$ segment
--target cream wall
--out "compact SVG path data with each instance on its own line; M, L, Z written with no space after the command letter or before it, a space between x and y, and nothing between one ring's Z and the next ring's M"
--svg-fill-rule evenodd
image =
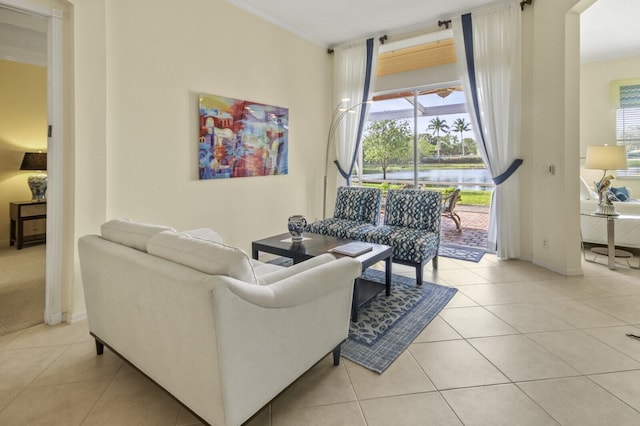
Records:
M70 140L73 148L64 162L72 168L72 181L65 186L67 213L74 226L64 234L72 247L64 259L76 259L75 242L80 235L98 231L102 221L116 216L171 225L179 229L207 226L221 230L228 242L249 250L251 240L286 230L287 216L300 213L312 219L321 215L324 146L331 108L332 60L323 47L316 46L220 0L195 0L189 3L115 0L72 0L72 40L66 45L74 54L64 78L71 76L73 112ZM522 257L565 274L580 273L577 181L579 148L578 87L571 83L571 74L578 66L577 27L573 36L567 36L567 28L575 25L567 15L578 0L542 0L525 9L523 46L524 74L523 167L519 170L522 189ZM197 180L197 96L199 92L243 98L290 108L290 175L284 176L208 181ZM64 292L71 295L64 308L72 319L82 315L84 304L76 260L72 279L65 279ZM557 175L544 175L543 166L555 163ZM548 240L548 248L543 248L542 239Z
M10 235L10 228L9 203L13 201L21 201L30 200L32 195L27 184L28 176L36 172L19 171L19 169L25 152L47 151L47 69L43 67L4 60L0 60L0 245L8 244Z
M329 122L332 59L323 47L316 46L220 0L196 0L186 3L143 0L73 0L73 21L75 145L74 154L74 241L83 234L99 232L99 225L106 220L118 217L169 225L181 230L206 226L222 231L227 242L249 251L251 240L286 231L287 217L293 214L303 214L312 219L321 216L324 143ZM198 93L206 93L251 100L289 108L290 121L289 175L280 176L199 181L197 173ZM68 309L75 318L85 311L77 261Z
M581 274L580 256L579 203L577 175L579 171L579 84L579 13L571 10L580 3L591 2L594 0L542 0L536 2L530 9L525 26L523 58L526 72L523 122L530 123L523 128L524 157L527 167L521 175L522 203L523 256L530 257L532 262L566 275ZM555 174L547 174L548 165L555 165Z
M618 59L588 63L581 65L580 140L580 156L584 157L586 153L586 147L591 145L616 144L616 115L615 107L610 98L610 82L614 80L640 78L640 55ZM634 179L622 179L614 182L614 186L625 186L631 188L635 198L640 197L640 180ZM589 183L598 180L602 177L602 171L583 169L584 162L582 162L581 173Z
M160 8L155 0L133 1L107 1L107 218L123 217L170 225L180 229L211 227L221 231L229 243L249 250L251 240L287 230L287 216L300 213L312 219L321 213L322 188L324 140L328 125L329 80L331 59L324 48L314 45L222 1L201 0L189 2L189 8L183 2L165 2ZM197 173L198 145L198 93L216 94L289 108L289 175L278 176L199 181Z

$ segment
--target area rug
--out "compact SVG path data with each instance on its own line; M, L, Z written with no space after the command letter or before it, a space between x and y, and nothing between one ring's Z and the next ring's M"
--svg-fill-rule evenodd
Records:
M446 305L456 293L458 289L425 282L420 286L416 286L415 279L392 274L392 296L386 297L383 291L359 310L357 323L351 322L348 340L342 346L342 356L371 370L380 373L384 372ZM369 280L384 283L384 272L376 270L368 270L362 275Z
M482 258L485 253L484 249L470 247L466 247L447 244L440 244L438 255L444 257L474 262L479 262Z

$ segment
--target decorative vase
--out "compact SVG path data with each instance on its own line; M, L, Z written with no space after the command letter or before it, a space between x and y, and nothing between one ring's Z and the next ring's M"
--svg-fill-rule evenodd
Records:
M297 242L302 241L302 234L307 224L306 218L302 215L294 215L288 218L288 229L292 236L292 241Z
M28 184L30 189L32 193L32 201L36 201L40 202L42 201L46 201L47 180L47 175L43 174L36 174L28 177Z

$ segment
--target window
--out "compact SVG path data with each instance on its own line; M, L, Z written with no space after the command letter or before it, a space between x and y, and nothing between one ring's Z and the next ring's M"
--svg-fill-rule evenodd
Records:
M640 84L636 85L620 85L619 90L619 96L620 108L616 110L616 126L617 144L626 146L628 159L628 169L618 171L618 177L640 177Z
M374 103L370 106L368 118L363 135L358 179L362 182L385 182L415 186L419 185L434 186L463 186L467 189L484 189L493 185L478 153L465 103L465 98L461 86L448 86L444 87L397 92L374 97Z

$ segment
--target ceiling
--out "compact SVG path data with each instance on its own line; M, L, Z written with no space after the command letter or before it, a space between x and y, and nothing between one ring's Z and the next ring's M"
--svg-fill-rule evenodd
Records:
M439 19L445 20L456 14L468 12L496 1L490 0L371 0L225 0L319 45L327 47L380 34L397 34L425 28L433 28ZM598 0L581 15L581 57L583 63L628 56L640 55L640 33L637 29L640 6L640 0ZM0 7L0 58L42 65L46 65L46 20Z
M233 0L226 0L233 4L317 44L328 47L351 41L385 33L390 35L435 26L440 19L447 19L456 14L468 12L488 4L496 3L496 0L392 0ZM581 49L582 63L640 54L640 31L635 30L640 12L640 0L599 0L581 15Z

